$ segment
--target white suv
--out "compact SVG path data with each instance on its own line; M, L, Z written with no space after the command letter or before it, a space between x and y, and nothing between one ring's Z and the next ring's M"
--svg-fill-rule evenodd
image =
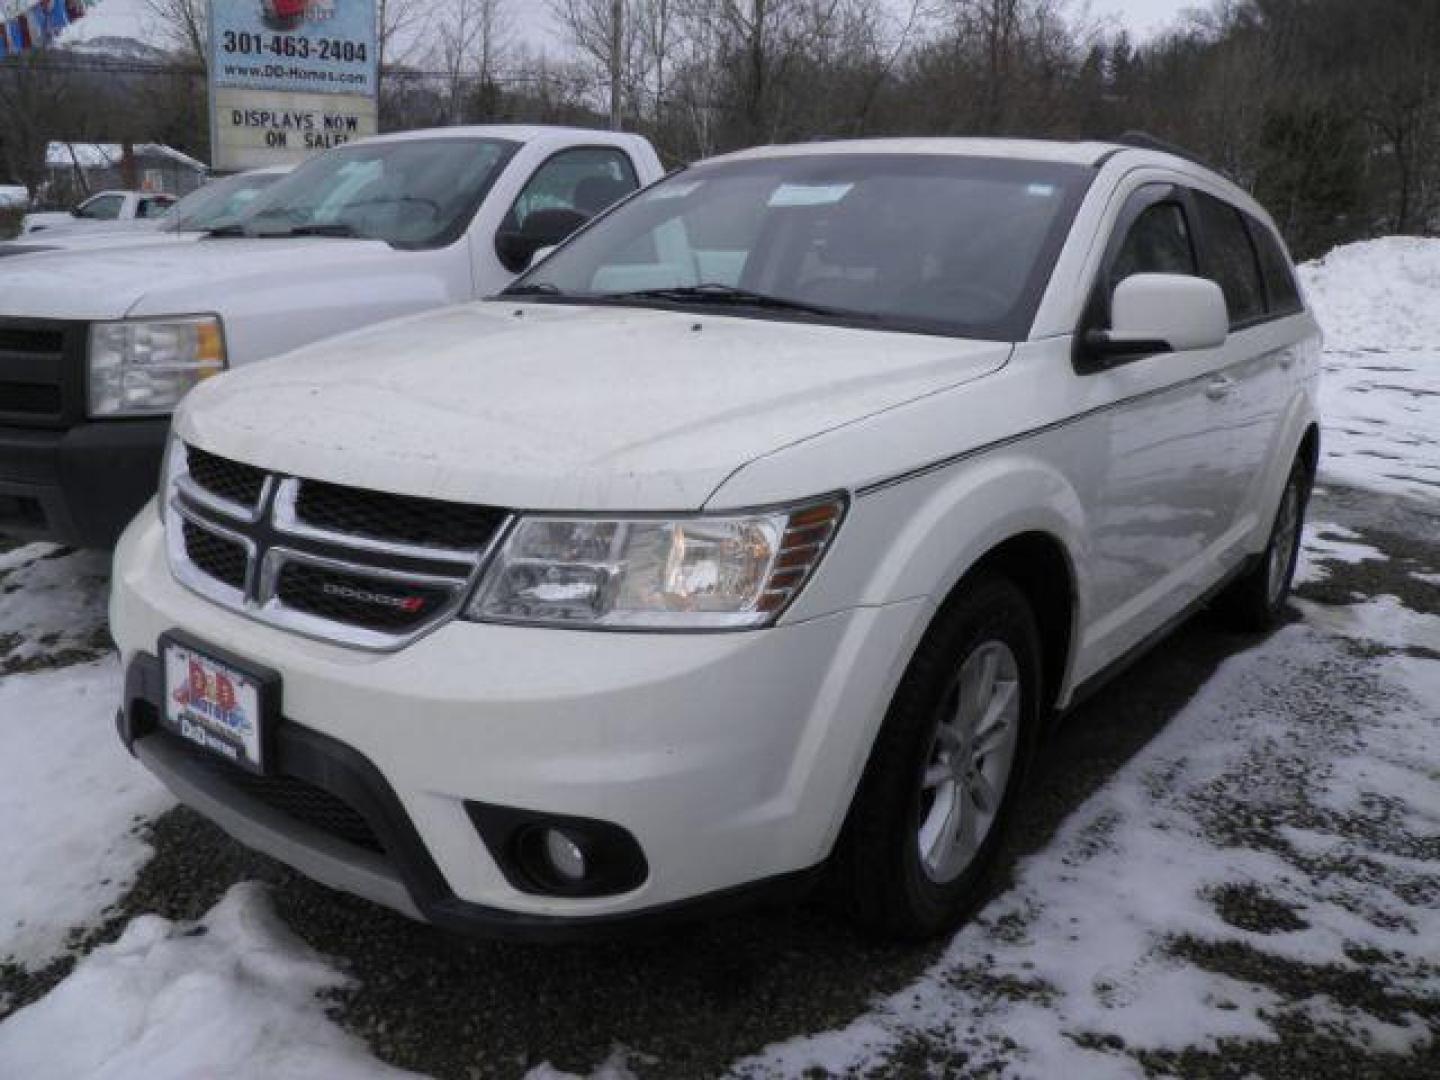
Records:
M188 803L239 838L323 881L445 926L533 936L583 932L800 889L828 870L865 924L905 937L936 933L961 918L993 856L1045 724L1197 606L1218 597L1253 627L1274 621L1286 598L1317 455L1318 330L1272 223L1251 198L1207 169L1172 154L1113 145L971 140L900 140L768 148L721 157L672 175L588 227L497 298L374 327L201 385L180 408L160 499L129 528L117 553L111 621L129 674L118 726L131 751Z

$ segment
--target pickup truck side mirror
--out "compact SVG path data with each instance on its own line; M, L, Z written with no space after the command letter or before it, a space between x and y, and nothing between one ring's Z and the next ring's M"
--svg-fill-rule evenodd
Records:
M1219 347L1227 341L1229 330L1229 318L1224 294L1215 282L1194 276L1163 274L1139 274L1126 278L1116 287L1111 304L1111 329L1089 331L1085 336L1085 347L1106 366L1130 358L1158 353L1192 351Z
M588 221L588 216L578 211L566 209L547 209L532 211L518 230L502 228L496 237L496 252L502 264L512 273L518 274L526 269L540 250L557 246Z

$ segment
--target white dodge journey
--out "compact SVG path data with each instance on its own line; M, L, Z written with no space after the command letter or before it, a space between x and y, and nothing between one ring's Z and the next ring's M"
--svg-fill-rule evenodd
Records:
M1318 332L1271 219L1246 194L1194 161L1152 148L1012 141L897 140L754 149L676 172L600 218L495 298L361 330L206 382L179 409L158 500L129 527L117 553L111 622L128 672L118 728L133 753L186 803L244 842L321 881L446 927L528 937L589 933L799 891L826 874L862 924L892 936L921 937L955 925L978 895L1047 724L1198 606L1214 600L1256 629L1276 620L1286 599L1317 459Z

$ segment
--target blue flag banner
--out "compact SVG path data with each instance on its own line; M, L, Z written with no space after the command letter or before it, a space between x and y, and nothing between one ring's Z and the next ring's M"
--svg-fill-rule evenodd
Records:
M0 0L0 59L15 56L45 44L76 20L83 17L99 0Z

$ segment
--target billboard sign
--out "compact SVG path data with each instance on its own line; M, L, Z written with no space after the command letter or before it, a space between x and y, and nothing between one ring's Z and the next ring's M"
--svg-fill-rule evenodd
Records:
M210 91L214 169L230 171L297 161L309 153L373 134L377 129L378 54L375 0L210 0Z

